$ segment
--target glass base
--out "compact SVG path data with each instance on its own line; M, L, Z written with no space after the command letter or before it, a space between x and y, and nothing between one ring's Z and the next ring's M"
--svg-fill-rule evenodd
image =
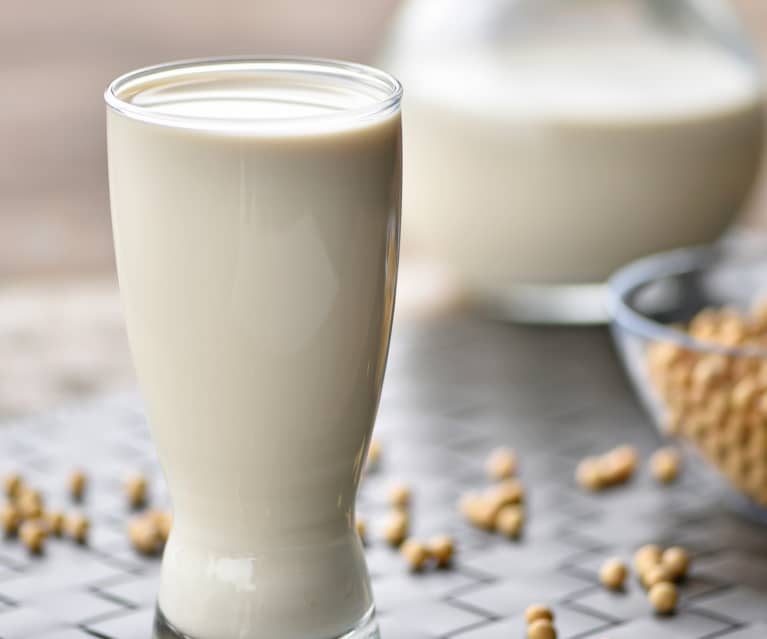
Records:
M483 300L490 315L497 319L527 324L573 325L598 325L607 323L609 319L606 308L606 290L604 285L600 283L592 284L562 285L525 285L517 284L495 294L491 298Z
M371 607L370 609L354 627L343 634L336 637L308 637L305 639L380 639L380 635L377 623L375 617L375 608ZM185 634L176 629L166 618L158 605L155 611L155 615L153 633L153 639L200 639L195 637ZM254 635L251 639L262 639ZM270 637L267 639L280 639L275 637ZM227 639L222 637L217 639Z

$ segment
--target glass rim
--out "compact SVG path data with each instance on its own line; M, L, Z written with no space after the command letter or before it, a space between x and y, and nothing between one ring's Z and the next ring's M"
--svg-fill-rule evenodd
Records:
M283 129L293 124L350 123L381 119L399 110L403 90L400 82L392 75L374 67L358 63L315 57L285 56L235 56L199 58L175 61L139 68L120 75L109 83L104 93L104 99L108 108L129 118L168 127L246 132L255 127L266 125ZM234 125L232 120L200 115L174 114L159 112L152 107L135 104L119 96L128 87L139 84L153 78L171 80L214 71L235 71L243 69L258 72L287 72L299 77L317 76L349 81L381 92L381 97L372 97L369 104L341 109L337 111L290 118L268 117L239 118Z
M643 257L620 268L608 279L607 288L608 293L607 304L608 312L615 326L634 335L650 341L668 342L690 351L701 353L710 353L733 357L754 358L762 359L767 358L767 349L760 346L727 346L698 339L669 325L661 323L637 310L627 301L627 297L640 288L665 277L673 277L702 270L720 260L724 254L724 250L719 244L680 248Z

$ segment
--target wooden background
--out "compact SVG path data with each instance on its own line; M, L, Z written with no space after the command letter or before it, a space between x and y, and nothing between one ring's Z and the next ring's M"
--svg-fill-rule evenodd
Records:
M112 262L108 219L102 91L110 79L127 70L159 61L199 56L262 52L321 55L366 61L375 49L398 0L160 0L31 0L5 0L0 7L0 260L0 282L16 276L111 272ZM759 36L767 49L767 3L763 0L737 0L749 28Z

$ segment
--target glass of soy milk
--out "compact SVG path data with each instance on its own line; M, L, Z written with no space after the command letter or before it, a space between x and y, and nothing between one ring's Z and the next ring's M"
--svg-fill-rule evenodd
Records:
M757 175L762 150L764 94L761 75L745 36L724 2L713 0L411 0L403 5L380 57L380 64L400 77L407 89L404 104L404 147L403 235L405 250L429 255L446 265L474 299L508 317L529 321L588 322L604 320L602 282L617 267L640 256L679 246L710 242L721 236L742 209Z
M397 268L401 193L400 85L392 76L362 65L304 59L240 59L181 62L132 72L114 81L106 91L110 196L117 267L130 344L154 440L173 502L173 525L163 558L154 634L157 639L372 639L378 637L372 597L362 546L355 528L355 498L377 409L389 343Z

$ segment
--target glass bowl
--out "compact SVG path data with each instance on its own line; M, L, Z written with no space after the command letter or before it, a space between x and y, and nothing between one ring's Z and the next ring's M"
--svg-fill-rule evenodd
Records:
M650 256L627 265L612 276L608 284L608 306L616 345L632 383L661 434L678 440L687 454L688 463L702 463L716 472L726 485L730 503L746 514L767 524L767 240L751 238L748 242L740 240L705 247L682 249Z

